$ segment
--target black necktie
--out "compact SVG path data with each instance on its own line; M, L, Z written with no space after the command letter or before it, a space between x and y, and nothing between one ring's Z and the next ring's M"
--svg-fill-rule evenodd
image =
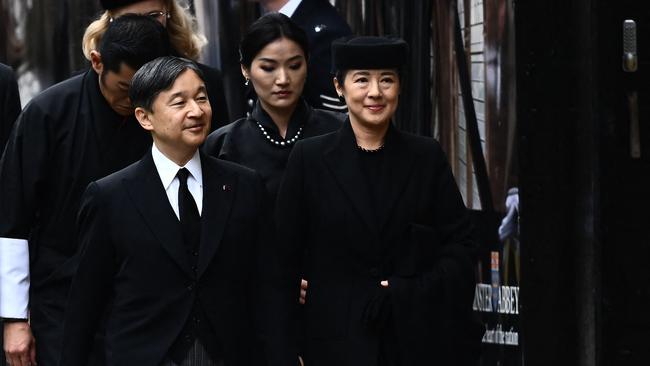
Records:
M197 254L200 241L200 232L201 228L200 221L200 217L196 203L188 188L187 179L190 173L186 168L182 168L176 173L180 183L179 188L178 195L179 215L185 244L189 253L195 257Z

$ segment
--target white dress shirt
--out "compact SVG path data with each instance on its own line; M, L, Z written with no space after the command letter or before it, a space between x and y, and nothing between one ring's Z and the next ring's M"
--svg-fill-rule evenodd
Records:
M152 155L155 166L160 177L170 203L177 217L180 220L178 200L178 192L180 183L177 174L180 168L186 168L190 173L187 180L188 188L196 203L200 215L202 212L203 193L202 174L200 155L198 149L191 159L183 166L179 166L174 162L168 158L153 143L152 148Z
M2 249L0 255L0 317L9 318L19 318L24 319L28 318L29 291L30 285L29 268L30 270L29 257L29 250L28 241L24 239L4 238L0 238L0 248Z

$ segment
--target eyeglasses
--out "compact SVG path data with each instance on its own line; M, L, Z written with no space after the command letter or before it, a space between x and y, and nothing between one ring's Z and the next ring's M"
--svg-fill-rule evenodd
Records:
M166 11L153 11L146 13L142 14L134 13L126 13L130 15L137 15L146 16L158 21L160 21L163 19L170 19L171 15L170 12ZM109 21L112 22L118 17L110 17ZM122 15L126 15L126 14L122 14Z
M165 11L153 11L143 15L159 20L163 18L169 19L171 16L169 12Z

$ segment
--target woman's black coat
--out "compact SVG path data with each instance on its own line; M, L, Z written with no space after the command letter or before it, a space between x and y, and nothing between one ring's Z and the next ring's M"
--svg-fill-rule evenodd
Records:
M274 201L291 151L294 145L286 141L296 136L301 139L320 135L338 130L345 118L345 114L311 108L302 98L290 119L285 139L280 136L278 129L272 119L264 110L258 100L251 114L221 128L209 135L201 150L207 154L222 159L234 162L252 169L258 172L262 178L270 195L270 199ZM285 143L278 146L266 138L264 132L275 141ZM259 124L265 129L260 130Z
M309 280L309 287L303 317L306 337L302 352L308 365L376 365L390 364L377 361L380 353L388 350L398 355L400 365L463 365L475 358L482 332L480 326L473 322L471 307L475 283L473 254L474 243L470 236L470 221L445 155L435 140L404 133L389 127L384 148L385 159L380 182L367 182L359 164L359 153L349 119L339 131L299 142L291 154L277 200L276 217L279 232L278 241L279 268L284 269L287 296L271 306L282 306L295 310L296 286L301 276ZM387 195L379 202L372 202L370 184L385 184ZM389 289L382 289L378 284L383 280L389 280ZM293 356L291 349L286 355L289 361ZM277 314L286 313L286 309L277 309ZM376 212L386 212L383 218Z

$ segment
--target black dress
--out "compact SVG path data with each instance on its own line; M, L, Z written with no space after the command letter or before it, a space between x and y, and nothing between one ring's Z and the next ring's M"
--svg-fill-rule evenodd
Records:
M34 98L25 108L18 118L0 162L0 238L28 239L30 255L30 309L31 327L38 344L36 348L38 364L55 366L60 348L64 310L69 287L75 268L73 257L77 249L76 234L76 218L82 195L87 185L140 159L151 145L151 137L137 122L133 116L123 117L114 112L100 92L97 74L91 69L51 87ZM4 250L0 246L0 256Z
M315 109L311 108L305 101L301 99L290 120L286 135L286 139L281 137L275 124L270 117L263 109L258 101L249 117L240 119L211 133L203 147L203 151L209 155L237 163L257 171L263 179L273 203L274 202L286 165L290 153L296 141L306 138L320 135L335 131L340 127L345 115L339 113Z

